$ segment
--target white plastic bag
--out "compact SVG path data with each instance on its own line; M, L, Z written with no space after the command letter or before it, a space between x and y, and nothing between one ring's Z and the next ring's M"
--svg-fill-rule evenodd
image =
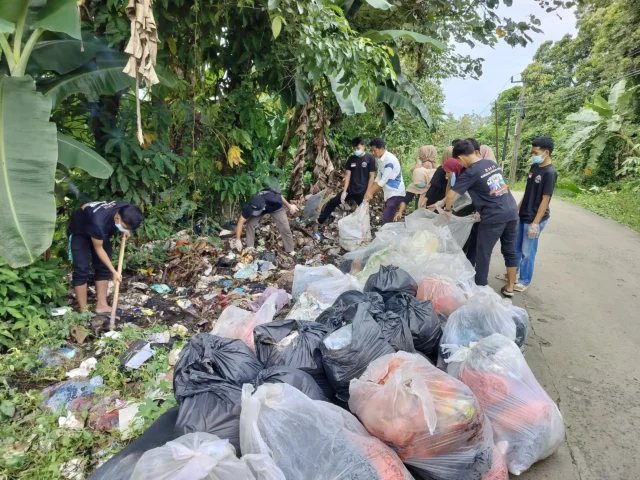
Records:
M307 288L310 284L328 277L340 277L344 275L338 268L333 265L326 265L315 267L296 265L294 271L294 278L292 288L292 295L294 299L297 299Z
M362 291L362 286L354 276L348 274L340 277L329 277L312 283L307 286L306 292L318 300L321 304L332 305L341 294L347 291L353 290Z
M253 331L255 327L264 323L271 322L276 314L277 309L276 304L278 300L278 296L270 296L256 313L251 312L234 306L228 306L222 313L214 325L211 334L226 338L240 339L255 352L255 348L253 336Z
M253 455L246 461L237 458L235 450L228 440L223 440L214 435L206 433L190 433L172 441L167 442L164 446L152 449L144 453L138 461L130 478L137 480L285 480L285 477L268 455Z
M269 454L288 480L350 480L354 479L379 480L408 480L412 478L398 457L391 449L369 434L353 415L341 408L325 402L313 400L292 386L285 384L266 384L259 387L254 393L252 385L243 386L240 422L241 449L244 454Z
M285 318L290 319L310 321L315 321L318 316L331 305L322 304L310 294L304 291Z
M371 241L371 230L369 212L369 203L365 200L353 213L338 221L339 237L339 242L341 247L348 251L356 250Z
M507 480L507 473L502 462L502 476L488 477L488 472L500 471L501 456L496 457L491 427L477 401L468 387L435 367L421 355L398 352L394 354L383 356L372 362L362 376L351 381L349 407L359 418L369 432L391 446L405 463L415 468L424 477L439 480L463 480L490 478L494 480Z
M448 372L469 386L484 409L493 426L496 445L506 456L507 464L511 473L518 475L530 468L534 463L547 457L557 450L564 438L564 425L560 411L535 378L522 354L514 342L500 334L493 334L468 347L447 346L447 351L452 354L446 361L448 365Z

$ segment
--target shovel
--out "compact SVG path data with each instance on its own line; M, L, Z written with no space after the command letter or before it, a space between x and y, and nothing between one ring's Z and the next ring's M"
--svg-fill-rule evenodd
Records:
M112 304L112 310L110 320L110 330L115 330L115 324L117 309L120 285L120 281L115 281L115 287L114 294ZM122 242L121 243L117 270L118 276L122 276L122 269L124 254L125 253L126 239L123 234Z

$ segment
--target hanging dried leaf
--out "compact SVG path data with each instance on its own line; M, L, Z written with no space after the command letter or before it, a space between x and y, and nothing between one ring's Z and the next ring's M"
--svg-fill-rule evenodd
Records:
M239 147L234 145L230 147L227 153L227 159L230 167L237 166L241 164L245 165L246 163L242 160L241 155L243 152Z

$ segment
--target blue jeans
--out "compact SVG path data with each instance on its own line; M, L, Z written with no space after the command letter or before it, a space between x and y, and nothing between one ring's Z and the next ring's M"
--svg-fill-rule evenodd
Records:
M528 231L530 224L520 223L519 222L516 249L517 249L518 259L519 283L525 286L529 286L532 280L534 270L534 266L537 250L539 238L548 221L547 219L539 224L540 230L538 237L531 239L528 235Z

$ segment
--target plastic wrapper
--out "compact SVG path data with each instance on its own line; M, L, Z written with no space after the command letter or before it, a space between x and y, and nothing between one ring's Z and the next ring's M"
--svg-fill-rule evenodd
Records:
M357 306L355 314L351 323L335 331L324 339L321 345L322 359L327 377L335 390L337 399L343 402L348 401L349 387L349 382L360 375L372 361L381 356L394 352L393 347L388 343L383 335L380 327L369 313L367 303L362 303Z
M276 314L281 311L284 306L288 305L290 301L289 294L285 290L274 287L267 287L261 295L256 301L250 302L248 304L249 308L254 312L257 312L263 304L273 296L274 298L276 309Z
M307 287L314 282L330 277L340 277L344 275L338 268L332 265L328 265L316 267L312 267L300 265L296 265L294 272L294 279L292 289L292 295L294 299L297 299L302 293L306 291Z
M339 239L339 243L341 247L348 251L353 251L370 242L372 238L371 233L369 210L369 205L368 201L364 201L354 212L338 221Z
M448 318L452 313L467 302L467 298L463 290L454 282L449 278L438 275L431 275L420 282L417 293L417 297L422 300L432 301L432 305L436 313L443 315Z
M254 328L267 322L271 322L276 314L277 309L276 304L279 297L271 295L255 314L234 306L228 306L222 313L214 325L211 334L226 338L238 339L243 341L251 350L255 352L253 333Z
M349 407L370 433L392 447L406 465L410 466L416 477L437 480L482 480L500 463L499 452L495 449L491 427L481 407L468 387L435 367L419 355L399 352L384 356L371 363L363 375L351 382ZM491 479L508 480L504 469L503 476Z
M452 207L452 212L458 212L464 208L472 205L472 199L467 191L464 195L456 194Z
M178 414L178 407L173 407L163 414L141 435L119 452L112 457L95 472L90 478L90 480L129 480L136 465L141 456L147 451L162 446L167 442L175 439L183 435L183 431L177 428L175 424Z
M385 301L397 293L403 292L415 296L417 291L417 285L413 278L405 271L395 266L382 266L378 272L370 276L367 281L364 288L364 292L372 292L379 293Z
M386 301L386 308L388 312L392 312L396 314L407 324L412 335L415 350L435 361L437 357L439 344L442 333L442 321L435 312L430 302L419 299L406 293L400 293Z
M313 321L327 308L327 305L321 303L314 297L307 292L303 292L285 318L290 319Z
M321 210L321 206L326 193L326 188L320 192L307 198L304 205L304 209L302 213L302 223L314 223L317 219L319 215Z
M495 333L498 333L516 342L523 352L528 332L529 321L527 312L519 307L514 306L510 300L501 298L490 289L480 289L469 299L467 304L461 307L451 314L446 324L441 343L446 344L453 344L467 347L471 342L476 342Z
M377 320L378 316L384 314L385 308L384 302L380 294L373 292L364 293L359 291L346 291L340 295L332 305L316 318L316 322L323 324L328 328L330 333L350 323L354 317L358 304L363 303L368 303L368 312Z
M265 368L276 366L286 366L296 368L311 375L328 398L333 397L333 390L326 377L322 359L320 347L323 339L329 331L324 325L310 321L284 320L257 327L254 332L258 359L263 363Z
M534 463L547 457L557 450L564 438L564 426L562 416L556 405L536 380L519 349L514 342L500 334L493 334L468 347L449 346L447 350L451 355L448 361L448 372L469 386L483 407L493 426L496 445L505 454L509 471L517 476L530 468Z
M201 333L193 336L183 350L175 367L174 382L174 393L179 404L184 398L203 392L209 392L218 383L225 382L239 386L253 381L263 366L248 346L240 340L228 339L205 333Z
M408 480L412 478L396 454L379 440L370 435L352 414L331 404L312 400L289 385L263 385L252 394L253 387L247 384L243 389L241 423L242 450L246 453L270 455L288 480Z
M278 383L284 383L292 386L304 393L310 398L314 400L329 401L322 390L312 376L305 372L296 368L285 366L273 366L260 372L254 383L256 388L263 384Z
M354 276L350 275L346 275L338 277L329 277L312 283L307 287L306 292L318 300L321 304L332 305L339 296L344 292L353 290L360 291L362 290L362 286Z
M250 468L242 459L238 459L234 448L227 440L223 440L215 435L204 433L190 433L144 453L136 465L131 478L138 480L177 480L181 479L222 480L258 480ZM253 463L263 462L258 468L269 473L265 475L261 475L260 480L286 480L283 474L275 464L270 456L265 454L258 459L256 455L252 459Z

